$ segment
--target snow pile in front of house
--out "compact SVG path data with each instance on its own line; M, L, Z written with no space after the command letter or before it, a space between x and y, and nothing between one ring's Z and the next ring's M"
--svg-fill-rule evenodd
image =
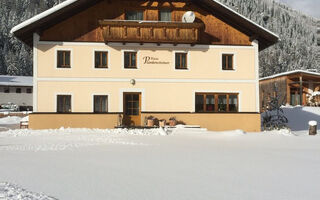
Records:
M11 130L4 132L0 132L0 138L16 138L17 141L24 141L23 144L18 144L20 143L0 146L0 150L11 151L32 151L36 152L45 151L60 151L78 149L84 147L107 145L148 145L143 143L133 141L127 137L142 136L162 136L167 135L167 132L161 128L147 129L89 129L85 128L79 129L63 128L58 129L42 130L19 129Z
M100 129L78 128L63 128L58 129L33 130L29 129L24 129L10 130L6 132L2 133L3 135L18 136L42 135L49 134L75 134L73 133L82 134L94 134L115 135L167 135L167 134L162 128L142 129L125 129L127 128L119 129Z
M44 195L45 194L35 193L31 192L19 187L19 186L7 183L0 183L0 199L9 200L55 200L57 199Z
M9 117L0 118L0 123L1 125L12 124L19 124L21 120L21 119L20 117L12 116L7 116Z

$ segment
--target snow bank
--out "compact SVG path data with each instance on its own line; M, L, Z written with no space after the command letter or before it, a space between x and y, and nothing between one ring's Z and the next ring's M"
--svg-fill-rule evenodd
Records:
M293 107L287 106L286 107L282 107L284 114L288 119L288 125L291 130L296 131L308 130L309 129L308 122L311 121L315 121L320 122L320 107L313 107L297 106Z
M8 116L10 117L0 118L0 124L19 124L21 120L21 119L20 117L12 116Z
M11 200L55 200L57 199L44 195L45 194L31 192L21 188L19 186L7 183L0 183L0 199Z
M57 134L61 135L66 134L95 134L116 135L167 135L165 131L162 128L158 129L159 128L151 129L99 129L77 128L65 128L61 127L63 128L57 129L38 130L24 129L10 130L6 132L0 133L0 134L12 136L16 137L20 136L43 135Z
M0 150L9 151L32 151L36 152L45 151L58 151L71 150L80 148L84 147L106 145L149 145L142 143L133 141L127 137L130 136L162 136L167 135L166 130L162 129L90 129L82 128L84 129L59 128L61 129L43 130L33 130L23 129L11 130L4 132L0 132L0 138L16 138L15 141L29 141L22 144L18 142L15 144L0 146Z

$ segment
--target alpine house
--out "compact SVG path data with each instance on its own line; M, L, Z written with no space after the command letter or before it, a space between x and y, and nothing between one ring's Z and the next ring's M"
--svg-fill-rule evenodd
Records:
M213 130L242 129L246 131L260 131L259 90L259 52L277 42L278 36L215 0L175 0L171 1L161 0L150 1L142 0L67 0L62 3L14 27L11 31L17 38L33 48L34 76L34 94L33 103L34 113L30 115L30 128L37 129L66 127L83 128L112 128L120 124L131 126L143 126L146 116L153 116L159 119L167 119L174 117L185 124L196 125Z

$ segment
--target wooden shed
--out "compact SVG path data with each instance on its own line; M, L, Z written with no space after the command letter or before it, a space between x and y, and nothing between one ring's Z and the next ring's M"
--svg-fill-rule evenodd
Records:
M278 96L281 104L286 105L290 105L294 106L298 105L309 106L320 106L320 73L314 72L312 71L296 70L294 71L286 72L267 77L261 78L260 81L260 104L261 110L264 110L270 97Z

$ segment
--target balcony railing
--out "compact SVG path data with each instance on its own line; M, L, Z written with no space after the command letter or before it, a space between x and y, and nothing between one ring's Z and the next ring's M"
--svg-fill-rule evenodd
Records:
M111 42L123 42L154 43L171 43L176 44L181 43L190 44L194 44L198 42L200 38L199 36L201 29L205 26L201 23L194 23L172 22L145 21L128 21L106 20L100 20L99 22L103 30L103 36L106 43Z

